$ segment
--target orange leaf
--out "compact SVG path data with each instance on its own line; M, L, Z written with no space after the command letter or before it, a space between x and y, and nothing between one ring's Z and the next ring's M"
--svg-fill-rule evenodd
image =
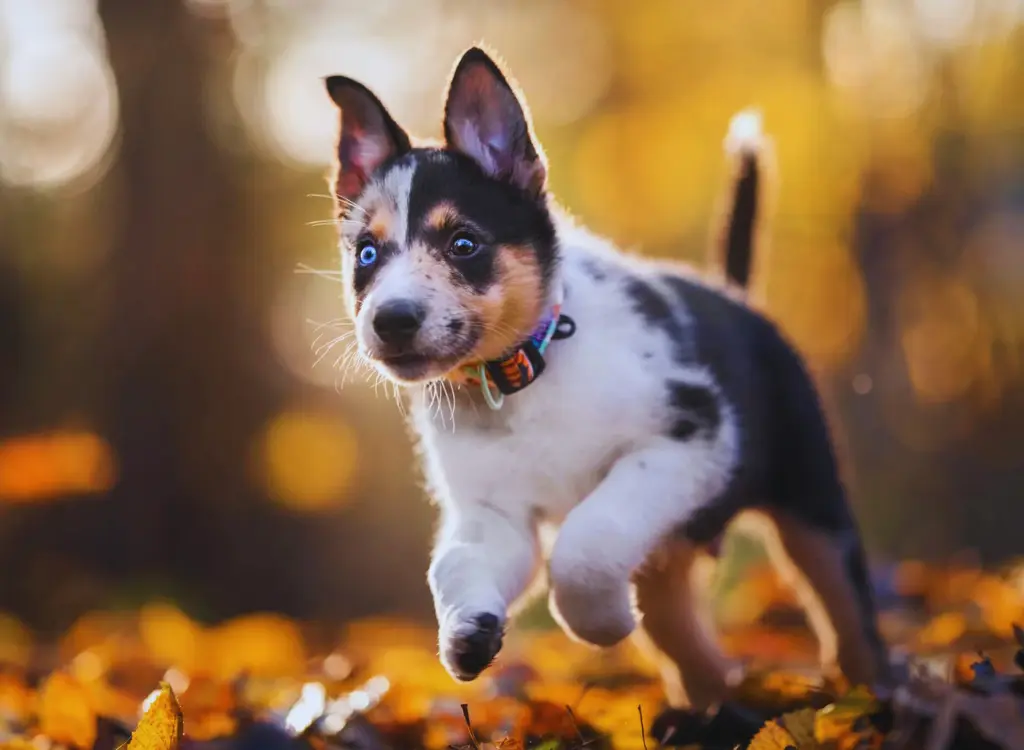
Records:
M40 689L39 698L40 731L55 742L68 744L81 748L90 748L94 743L97 731L96 714L89 691L76 680L65 672L56 672L48 678Z
M948 646L961 637L966 630L966 620L964 614L960 612L947 612L937 616L922 629L918 636L919 643L925 647L939 647Z

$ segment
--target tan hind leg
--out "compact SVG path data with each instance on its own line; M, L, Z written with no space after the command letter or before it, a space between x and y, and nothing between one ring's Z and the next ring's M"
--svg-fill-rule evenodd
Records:
M732 686L731 663L721 652L714 638L707 607L703 605L700 588L696 579L694 567L702 555L690 542L674 540L665 552L643 569L635 579L637 605L641 615L640 628L635 632L638 645L657 660L662 673L668 702L674 707L705 708L723 700Z
M794 591L818 640L820 661L825 670L835 672L836 665L849 682L871 686L886 678L888 665L875 620L875 611L859 540L855 528L837 532L811 525L783 511L773 509L766 517L769 523L759 524L762 537L773 564L783 579Z

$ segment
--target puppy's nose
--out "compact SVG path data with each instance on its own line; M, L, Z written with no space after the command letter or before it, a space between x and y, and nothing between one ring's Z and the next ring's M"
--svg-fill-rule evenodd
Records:
M407 344L412 340L418 331L425 317L425 308L414 301L405 299L400 299L386 302L378 308L373 319L373 329L382 342L391 345Z

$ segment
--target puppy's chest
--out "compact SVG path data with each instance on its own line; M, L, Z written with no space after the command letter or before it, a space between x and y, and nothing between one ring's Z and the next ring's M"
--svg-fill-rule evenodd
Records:
M521 509L524 503L549 520L557 522L601 482L614 461L651 429L645 416L652 412L635 391L626 399L611 386L584 382L562 383L554 372L550 379L508 399L500 413L477 409L457 415L454 429L442 430L432 426L424 436L428 471L439 471L452 497L439 499L458 503L480 501Z

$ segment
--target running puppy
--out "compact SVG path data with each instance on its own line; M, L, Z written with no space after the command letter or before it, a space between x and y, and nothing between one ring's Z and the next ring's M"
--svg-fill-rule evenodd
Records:
M546 567L551 609L567 633L592 645L611 646L638 632L663 656L668 694L674 704L706 705L722 698L730 684L726 662L705 632L691 598L690 569L695 557L741 511L756 509L773 522L775 558L803 593L827 665L837 664L853 683L874 683L887 669L857 526L845 499L816 392L797 355L770 322L746 306L737 293L699 281L681 269L626 255L571 222L547 193L545 161L516 88L485 51L471 47L455 65L444 108L444 144L415 145L372 92L352 79L332 75L325 85L342 114L333 187L339 216L341 261L347 302L363 359L405 389L431 492L441 509L441 524L428 576L439 624L440 658L457 680L475 679L498 654L510 610ZM736 151L740 160L726 245L728 276L745 284L757 204L757 128L748 128ZM551 550L542 549L537 535L541 524L559 529ZM447 403L430 405L438 387L446 388Z

